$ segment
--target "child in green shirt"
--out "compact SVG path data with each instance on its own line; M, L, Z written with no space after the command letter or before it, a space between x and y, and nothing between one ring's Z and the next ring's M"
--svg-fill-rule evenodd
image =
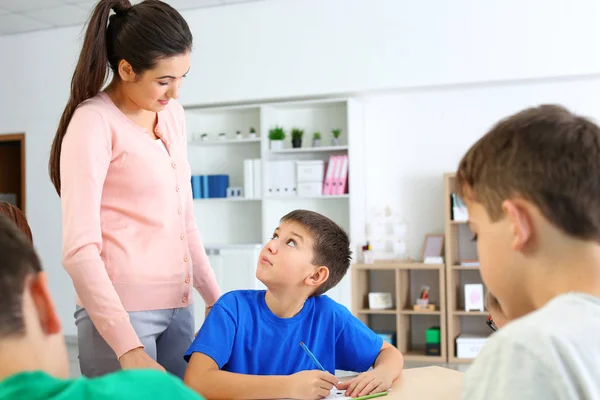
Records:
M198 400L202 398L186 387L181 380L165 373L152 370L130 370L116 372L99 378L89 379L85 378L69 379L69 364L60 322L48 289L47 276L43 271L38 257L30 241L14 222L26 221L21 212L14 214L0 212L0 400L13 399L50 399L54 400L81 399L95 400L100 399L189 399ZM13 217L18 214L20 221ZM4 216L10 215L12 220Z

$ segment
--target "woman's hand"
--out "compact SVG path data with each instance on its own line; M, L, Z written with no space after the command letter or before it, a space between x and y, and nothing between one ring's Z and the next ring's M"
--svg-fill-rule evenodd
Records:
M165 372L164 368L150 357L142 348L137 348L132 350L131 350L121 356L119 359L120 364L122 369L153 369Z

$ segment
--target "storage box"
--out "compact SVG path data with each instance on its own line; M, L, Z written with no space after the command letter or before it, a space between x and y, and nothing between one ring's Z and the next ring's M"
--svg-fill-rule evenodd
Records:
M309 197L322 196L323 181L317 182L299 182L297 185L297 192L298 196L305 197Z
M391 293L387 292L371 292L368 294L369 308L372 309L393 309L393 298Z
M312 160L308 161L297 161L297 165L296 172L297 183L306 182L323 182L324 176L324 161L320 160Z
M487 337L480 336L474 335L467 335L463 334L456 338L457 358L466 358L471 359L476 357L487 341Z

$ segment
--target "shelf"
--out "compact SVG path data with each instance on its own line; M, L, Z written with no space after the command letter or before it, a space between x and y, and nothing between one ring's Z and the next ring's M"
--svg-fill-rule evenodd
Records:
M478 266L462 266L454 265L453 267L452 265L452 270L458 271L467 270L478 270L481 268Z
M225 202L223 203L230 202L257 202L262 200L258 198L250 198L240 197L238 198L208 198L194 199L195 204L196 203L216 203Z
M354 268L362 270L393 270L397 269L406 270L440 270L445 266L442 264L429 264L405 262L396 262L390 261L388 262L376 262L372 264L355 264Z
M342 151L347 151L349 146L324 146L320 147L311 148L313 147L299 148L292 148L276 150L270 150L270 154L282 154L305 153L329 152Z
M247 249L260 248L264 247L264 244L254 243L249 243L247 244L205 244L204 246L206 250L214 250L235 249Z
M464 364L468 364L473 362L474 360L474 358L465 358L449 357L448 363Z
M402 315L441 315L441 311L440 310L430 311L417 311L409 309L404 309L406 310L401 310L399 313Z
M284 201L289 200L308 200L306 199L315 200L319 200L324 199L328 200L341 199L349 199L349 194L342 195L333 195L311 196L269 196L265 199L272 200L280 200Z
M196 141L192 141L188 142L188 146L196 146L201 147L205 146L224 145L235 145L253 143L260 143L262 139L258 138L246 138L242 139L234 139L216 140Z
M380 309L382 310L376 309L361 309L357 311L357 313L362 314L375 314L390 315L394 315L398 312L394 309Z
M488 312L470 311L453 311L452 314L456 316L483 316L487 317L489 314Z
M425 349L420 350L410 350L403 353L404 361L413 362L426 362L437 363L446 362L445 357L439 356L431 356L425 355Z

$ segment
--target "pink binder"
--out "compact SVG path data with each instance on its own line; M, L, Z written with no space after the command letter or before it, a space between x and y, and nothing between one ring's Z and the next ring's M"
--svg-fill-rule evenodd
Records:
M334 182L334 177L335 171L337 164L337 156L330 156L323 186L323 195L329 195L333 194Z
M348 155L343 155L345 156L340 156L340 166L337 175L338 179L337 180L336 190L336 194L341 195L345 194L347 185L348 169Z

